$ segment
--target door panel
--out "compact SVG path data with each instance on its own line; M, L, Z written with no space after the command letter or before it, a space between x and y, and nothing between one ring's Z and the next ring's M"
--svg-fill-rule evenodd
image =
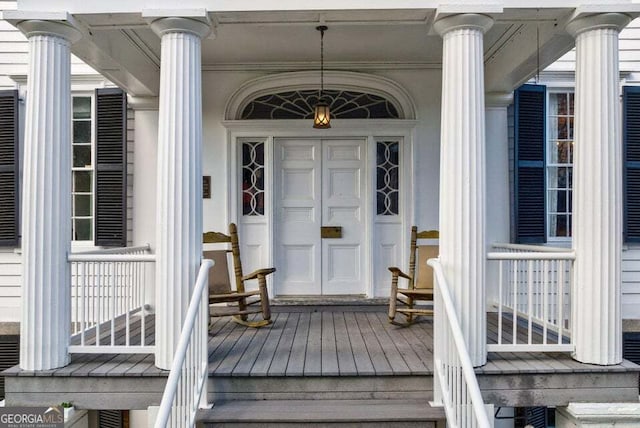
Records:
M323 239L322 244L322 262L323 294L333 295L344 294L364 294L363 271L364 220L363 216L365 188L364 184L364 157L365 151L364 140L325 140L323 144L323 187L322 214L324 226L342 226L342 239Z
M277 139L275 143L275 214L274 222L276 261L276 291L278 295L315 295L364 294L364 229L365 186L364 173L365 140L313 140L293 139ZM342 226L342 237L321 239L320 226Z
M321 142L317 140L291 139L277 140L275 147L275 205L276 209L274 223L276 258L276 274L275 279L277 295L316 295L321 293L321 270L319 265L321 258L320 236L321 216L320 200L321 168Z

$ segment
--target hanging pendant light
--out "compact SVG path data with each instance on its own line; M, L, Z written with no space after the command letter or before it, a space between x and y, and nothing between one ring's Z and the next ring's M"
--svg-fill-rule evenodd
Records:
M324 46L323 42L324 34L328 27L323 25L315 28L321 33L320 41L321 39L321 56L320 79L320 86L319 97L314 109L314 121L313 128L320 129L326 129L331 128L330 121L330 114L329 105L324 98L323 76L324 72Z

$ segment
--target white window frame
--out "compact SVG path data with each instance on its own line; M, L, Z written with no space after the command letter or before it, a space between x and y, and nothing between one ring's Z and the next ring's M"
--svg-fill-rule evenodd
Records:
M550 130L551 128L551 96L555 94L574 94L573 98L574 102L573 115L567 115L567 117L573 117L575 126L575 88L571 87L547 87L546 96L545 119L545 194L546 238L547 242L558 243L571 243L572 236L551 236L551 215L567 215L572 219L572 211L568 210L564 212L551 211L551 207L549 195L554 191L558 192L562 190L569 192L568 198L570 199L573 191L573 179L570 187L563 188L553 187L550 186L550 172L551 168L569 168L572 172L573 178L573 150L570 163L552 163L552 149L560 139L552 139ZM574 143L575 127L572 133L567 139L560 140ZM569 104L570 96L567 101ZM567 199L567 208L569 203Z
M73 247L94 247L95 227L95 215L96 159L95 130L95 93L87 91L72 92L71 119L71 137L72 151L71 155L72 185L71 199L72 197L71 219L72 241ZM91 102L90 117L91 127L90 139L91 155L91 167L77 167L73 166L73 125L74 121L73 114L73 98L90 98ZM74 184L74 171L87 171L91 172L91 183L90 192L80 192L76 193L73 188ZM75 216L75 194L86 195L91 195L91 216ZM90 240L77 240L74 238L75 222L76 219L90 219L92 223Z

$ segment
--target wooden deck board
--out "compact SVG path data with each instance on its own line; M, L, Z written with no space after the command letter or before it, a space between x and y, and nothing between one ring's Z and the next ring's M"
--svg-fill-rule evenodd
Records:
M310 315L310 322L309 331L307 339L307 345L303 371L305 376L320 376L322 373L322 358L321 354L322 350L322 328L321 319L322 313L318 312L315 312Z
M272 362L276 349L289 314L283 313L278 315L271 327L266 340L250 372L250 376L267 376L269 368Z
M300 314L292 313L288 317L281 337L275 352L272 364L269 368L268 373L271 376L285 376L293 343L295 336Z
M347 330L353 352L357 373L361 376L372 375L376 374L366 346L355 318L355 314L351 312L347 313L344 313Z
M334 313L328 312L323 312L322 315L321 351L321 360L322 376L335 376L339 375L339 371L337 351L334 323Z
M405 362L408 368L412 374L428 374L427 366L423 362L415 350L400 331L394 331L392 324L388 323L388 318L385 314L379 313L373 313L372 316L377 317L378 321L378 328L383 328L392 341Z
M334 320L335 336L337 348L337 356L340 375L345 376L355 376L357 373L354 356L349 337L345 320L344 313L339 312L334 314Z
M232 376L245 375L250 372L268 337L270 330L268 327L258 328L247 348L236 365L232 373ZM272 318L273 321L277 320L278 314L275 314ZM226 323L231 322L229 318L226 318Z
M376 316L372 313L365 313L364 316L367 320L370 328L375 334L386 358L394 374L411 374L411 371L394 342Z
M357 323L363 337L365 345L374 367L375 373L379 375L391 375L393 372L391 365L387 359L385 354L377 338L366 317L366 313L356 313L355 316Z
M288 376L300 376L304 375L304 364L306 356L307 338L310 325L310 313L305 312L300 314L296 331L290 353L285 375Z

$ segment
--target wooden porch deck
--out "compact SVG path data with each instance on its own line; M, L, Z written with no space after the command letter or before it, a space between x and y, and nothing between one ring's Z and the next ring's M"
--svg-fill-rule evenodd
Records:
M209 340L209 400L284 399L431 399L433 392L433 320L425 317L408 328L388 324L385 308L378 306L347 306L303 307L280 306L274 308L273 324L265 328L253 329L238 325L227 318L217 318L211 329ZM557 405L574 401L638 401L638 367L627 361L615 366L600 366L578 363L563 353L489 353L487 364L476 370L485 401L500 405ZM69 366L49 371L28 372L13 368L4 373L7 378L7 405L41 405L46 402L73 401L79 408L145 408L159 403L168 372L155 368L153 355L145 354L124 355L74 354ZM497 337L496 316L488 316L488 340ZM511 327L506 319L504 325L506 335ZM149 316L148 325L153 326L153 317Z

